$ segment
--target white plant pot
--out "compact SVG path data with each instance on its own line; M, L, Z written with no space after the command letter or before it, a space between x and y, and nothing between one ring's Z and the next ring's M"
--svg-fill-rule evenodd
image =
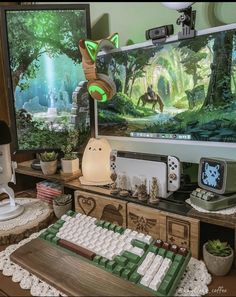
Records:
M56 173L57 167L57 160L46 162L44 162L40 160L40 163L42 171L44 175L52 175Z
M234 252L232 248L231 249L231 253L229 256L223 257L213 255L208 252L206 248L206 242L203 246L203 258L206 265L210 273L214 274L212 275L223 276L227 274L228 274L232 266L234 258Z
M61 161L61 165L63 173L71 173L71 174L76 172L79 171L79 160L78 158L71 160L66 160L62 158Z

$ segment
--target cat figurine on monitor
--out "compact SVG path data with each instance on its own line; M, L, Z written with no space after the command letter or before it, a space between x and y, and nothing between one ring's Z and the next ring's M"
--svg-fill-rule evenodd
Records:
M111 176L110 157L111 151L111 147L108 141L104 138L97 139L91 138L88 143L85 149L82 160L82 173L83 175L79 178L82 185L105 185L112 184Z

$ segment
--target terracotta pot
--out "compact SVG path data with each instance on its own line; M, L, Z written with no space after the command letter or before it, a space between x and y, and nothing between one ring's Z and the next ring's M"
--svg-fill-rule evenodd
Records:
M207 251L206 247L207 243L205 243L203 247L203 258L206 265L209 271L210 272L214 275L218 276L222 276L226 275L230 271L233 261L234 257L234 253L233 249L231 249L231 253L229 256L223 257L213 255Z
M52 175L56 173L57 169L57 160L46 162L44 162L40 160L40 163L42 171L44 175Z
M79 160L78 158L71 160L67 160L62 158L61 160L61 164L63 173L71 173L71 174L78 171L79 169Z

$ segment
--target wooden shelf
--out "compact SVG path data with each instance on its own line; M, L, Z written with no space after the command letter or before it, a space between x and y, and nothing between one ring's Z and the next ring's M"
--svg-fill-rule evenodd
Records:
M57 173L53 175L44 175L42 171L40 170L36 170L32 168L31 169L32 160L28 161L26 161L24 162L18 163L18 167L16 169L16 173L31 176L36 177L53 181L61 182L63 184L66 182L77 179L78 181L78 175L62 175L59 173Z

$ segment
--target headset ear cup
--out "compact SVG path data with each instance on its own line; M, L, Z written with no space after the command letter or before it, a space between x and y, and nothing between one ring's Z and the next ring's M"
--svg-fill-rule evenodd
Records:
M97 79L91 80L88 83L88 89L91 96L96 100L105 102L105 101L109 100L114 96L116 92L116 88L115 84L107 75L103 74L97 74Z
M111 92L111 96L110 100L116 93L116 86L113 80L108 76L104 74L97 73L97 76L99 79L104 81L110 86L111 90L112 94Z

